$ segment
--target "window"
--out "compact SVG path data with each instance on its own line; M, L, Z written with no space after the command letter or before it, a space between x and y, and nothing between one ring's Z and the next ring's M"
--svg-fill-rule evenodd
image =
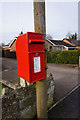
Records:
M50 46L49 49L50 53L52 50L52 46Z
M57 48L58 51L61 51L61 47L59 45Z

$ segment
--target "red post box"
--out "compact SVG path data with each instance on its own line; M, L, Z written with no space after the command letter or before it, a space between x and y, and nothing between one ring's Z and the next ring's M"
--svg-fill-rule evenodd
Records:
M18 37L16 41L16 48L17 62L18 76L24 79L30 83L31 83L41 80L45 78L45 70L44 55L44 34L40 33L28 32L25 34L23 34L19 36Z

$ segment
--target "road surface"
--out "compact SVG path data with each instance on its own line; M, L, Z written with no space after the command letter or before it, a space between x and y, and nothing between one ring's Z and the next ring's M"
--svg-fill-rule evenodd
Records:
M75 90L68 96L58 104L54 107L48 112L48 118L51 120L51 118L54 120L54 118L58 119L56 118L62 118L62 119L59 120L63 120L64 117L65 120L65 118L69 118L71 120L71 118L75 118L75 120L80 120L80 102L79 104L80 98L80 87L79 87Z
M76 86L78 85L76 84L79 84L78 72L78 68L75 68L70 65L65 65L61 64L63 65L59 64L61 65L57 64L48 64L48 71L50 74L51 72L54 78L55 90L55 99L54 97L55 102L62 98L63 97L69 92ZM2 71L3 69L2 74L2 79L5 80L15 83L19 84L19 78L17 74L17 63L16 59L4 58L2 58ZM0 73L1 75L1 71Z
M59 64L50 64L49 62L48 67L48 72L52 73L52 74L54 78L55 92L55 102L59 100L61 98L62 98L76 86L79 84L79 71L77 67L76 68L71 65Z

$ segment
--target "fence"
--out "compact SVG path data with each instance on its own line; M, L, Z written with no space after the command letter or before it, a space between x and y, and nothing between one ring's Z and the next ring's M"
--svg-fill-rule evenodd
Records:
M2 57L11 58L16 58L16 51L4 50L2 50Z

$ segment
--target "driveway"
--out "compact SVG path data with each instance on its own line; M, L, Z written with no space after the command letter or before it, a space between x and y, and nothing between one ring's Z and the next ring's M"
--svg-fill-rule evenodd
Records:
M0 72L0 77L2 73L2 81L0 80L4 85L8 85L8 87L13 88L13 89L18 86L19 86L19 78L17 74L17 63L16 59L6 58L2 58L2 72ZM0 59L1 61L1 57Z
M55 101L57 101L62 98L74 88L79 84L79 79L77 78L79 78L78 74L79 76L78 72L78 68L74 68L72 65L58 64L50 64L49 62L48 67L48 72L52 73L53 77L54 77L55 91Z
M79 84L78 75L78 68L75 68L70 65L52 64L48 64L48 71L50 74L51 72L54 78L55 90L55 99L54 97L55 102L62 98L76 86ZM16 59L4 58L2 58L2 73L0 71L0 75L2 74L2 78L4 81L8 81L9 82L13 84L11 85L15 84L19 84L19 77L17 75L17 63ZM1 61L1 57L0 59Z

